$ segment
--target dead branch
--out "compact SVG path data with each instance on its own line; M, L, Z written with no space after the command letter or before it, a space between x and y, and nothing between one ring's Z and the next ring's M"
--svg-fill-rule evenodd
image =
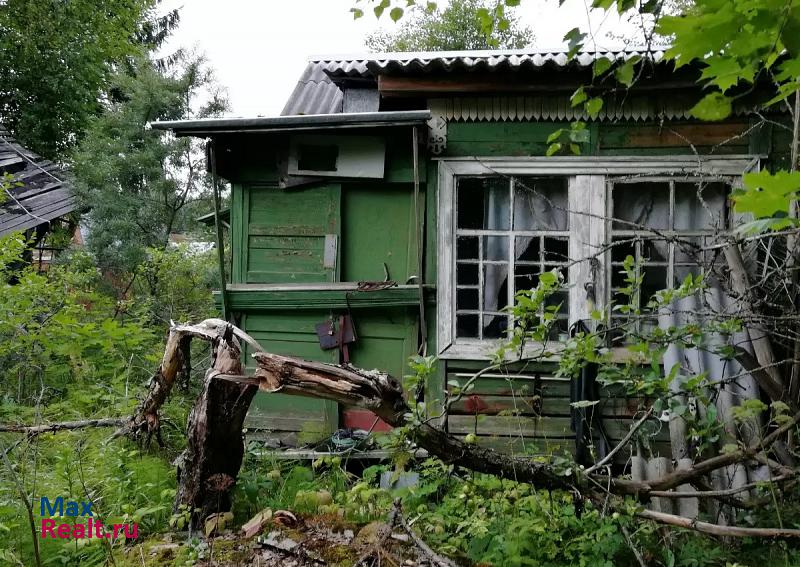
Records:
M377 371L364 371L351 366L338 366L314 362L262 352L253 355L258 364L255 374L261 381L260 388L264 391L307 396L333 400L343 404L369 409L390 425L397 427L408 425L411 411L406 402L401 384L388 374ZM465 443L426 422L413 423L412 438L418 445L447 462L473 470L530 483L542 488L571 490L576 480L572 477L558 474L549 464L536 462L529 459L502 454L493 450Z
M74 430L92 427L121 427L127 423L129 419L123 418L99 418L85 420L36 425L0 424L0 433L12 432L17 433L24 433L30 436L46 433L68 430Z
M663 524L695 530L700 532L723 537L748 537L779 538L783 539L800 537L800 530L794 529L770 528L754 528L731 526L723 526L716 524L694 520L671 514L649 510L643 510L635 514L639 517L652 520Z
M434 552L413 530L409 525L401 513L398 512L398 521L409 536L427 559L434 565L438 567L457 567L454 562ZM396 508L399 510L399 504L396 504Z
M173 325L170 330L161 364L151 379L149 392L128 422L116 432L114 436L129 435L136 437L144 436L144 442L148 443L154 434L158 435L160 424L159 411L171 392L180 373L189 364L184 359L184 353L191 352L187 344L194 337L211 342L222 337L229 327L233 335L249 344L257 351L263 350L260 344L245 332L221 319L212 318L195 325Z

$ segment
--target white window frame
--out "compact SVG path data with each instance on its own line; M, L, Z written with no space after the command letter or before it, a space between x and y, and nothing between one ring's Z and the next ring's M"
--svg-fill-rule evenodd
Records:
M750 155L712 156L702 157L688 155L684 156L631 156L495 157L438 158L437 227L437 355L444 359L486 360L496 349L501 340L487 340L455 338L455 291L456 179L461 176L568 176L569 225L570 229L569 254L574 259L592 256L606 244L610 228L606 221L610 189L609 178L616 176L639 175L645 176L734 177L758 167L759 157ZM590 262L577 262L569 267L569 323L589 318L591 309L587 302L586 284L594 283L595 308L603 309L606 303L608 285L607 254L600 254L593 278Z

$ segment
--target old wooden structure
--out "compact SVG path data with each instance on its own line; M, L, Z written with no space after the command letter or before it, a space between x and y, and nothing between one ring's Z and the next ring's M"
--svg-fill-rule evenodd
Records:
M349 360L361 368L379 368L399 377L407 373L408 358L416 353L438 356L438 365L419 397L434 402L485 365L511 322L505 308L518 290L535 286L539 272L560 268L568 284L560 299L562 321L551 340L563 340L572 325L613 300L621 261L629 253L646 263L645 291L672 286L692 268L667 241L655 241L633 228L646 226L702 240L733 219L727 196L744 171L786 163L789 133L744 116L745 100L726 121L705 124L690 117L689 110L702 95L696 83L700 70L689 66L676 70L656 51L619 50L568 55L564 52L475 52L372 55L311 60L280 118L222 119L156 123L153 127L210 140L210 170L231 184L229 275L217 298L225 313L271 352L330 362ZM476 431L484 444L522 452L571 448L575 434L570 425L570 380L553 376L553 365L541 363L483 375L448 417L446 428L459 435ZM258 393L246 424L290 445L317 438L342 427L371 428L373 417L323 400ZM613 79L593 82L605 105L594 119L569 101L576 86L592 83L592 65L601 57L618 63L634 57L649 70L631 90L620 89ZM611 441L624 437L643 402L604 391L597 408ZM586 134L547 158L550 135L578 121L586 122ZM700 176L711 180L706 200L714 221L700 214L694 187ZM669 440L669 425L655 419L648 440L656 450ZM605 243L627 239L631 243L597 255ZM609 216L630 220L629 224L608 222Z
M22 232L33 237L36 246L31 252L31 260L42 268L51 260L56 249L46 246L44 238L54 223L62 223L71 229L75 226L64 218L78 208L71 186L58 165L42 158L17 142L11 134L0 123L0 177L7 176L8 185L0 194L0 235Z

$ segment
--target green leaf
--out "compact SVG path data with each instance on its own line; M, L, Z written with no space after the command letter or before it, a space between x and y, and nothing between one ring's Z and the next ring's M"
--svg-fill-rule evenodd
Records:
M743 65L737 58L729 57L713 57L706 60L706 66L703 70L700 78L708 80L710 84L717 86L723 92L736 85L741 81L750 82L754 79L755 69L750 65Z
M353 18L356 19L363 17L364 13L362 9L356 8L351 8L350 11L353 15Z
M693 116L702 120L715 121L721 120L729 116L732 111L732 99L719 92L715 92L707 95L696 104L690 111Z
M595 60L593 64L593 77L598 78L611 68L612 63L608 58L602 57Z
M639 59L638 57L633 57L626 61L614 71L615 76L618 82L619 82L627 87L631 87L634 80L634 76L635 66Z
M507 6L512 7L516 7L520 5L521 0L505 0L506 7Z
M586 36L586 34L581 32L579 28L576 27L567 32L564 37L564 41L568 42L568 46L569 50L567 56L570 58L574 56L583 46L583 40Z
M564 131L564 129L558 129L553 132L548 136L547 141L548 144L551 144L556 141L559 140L562 135Z
M390 12L390 18L395 22L399 21L403 16L404 12L403 8L398 7L394 7Z
M586 110L590 117L596 118L603 106L603 102L602 98L596 97L587 101L586 106Z
M571 142L578 143L589 143L590 139L590 131L586 127L585 123L581 122L577 122L572 124L569 133L569 138Z
M779 215L783 218L788 216L790 203L800 191L800 172L779 171L774 174L765 170L754 173L748 173L743 176L744 190L738 192L733 195L736 211L753 214L757 219L771 218Z
M562 147L562 143L554 143L547 147L546 156L551 156L555 154L560 151Z
M581 86L571 95L570 100L572 107L575 107L581 104L587 100L588 96L585 91L583 86Z

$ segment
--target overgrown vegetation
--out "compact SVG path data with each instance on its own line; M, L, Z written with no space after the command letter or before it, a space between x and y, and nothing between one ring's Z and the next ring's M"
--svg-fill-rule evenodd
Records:
M0 424L34 424L130 415L162 351L164 322L171 317L203 317L213 314L208 279L214 275L210 253L195 254L186 249L152 250L139 271L150 285L132 288L124 301L116 301L109 293L91 256L80 250L70 251L45 273L39 273L24 260L28 242L17 234L0 240L0 367L4 370L0 379ZM0 433L0 450L8 453L14 468L0 467L0 530L6 533L0 556L10 564L32 564L33 552L26 511L15 486L15 476L36 508L40 496L95 502L95 510L104 523L138 522L144 534L166 530L175 492L175 471L171 463L184 444L183 431L191 401L196 396L197 380L187 380L185 389L176 394L166 408L165 446L147 452L123 439L110 440L110 430L89 430L26 437L10 433ZM104 564L112 550L97 540L41 541L42 558L61 564ZM194 356L201 367L209 353L200 349Z
M0 241L0 403L0 423L31 423L129 415L159 359L167 321L197 320L214 313L208 289L215 270L208 255L166 247L168 236L209 186L196 164L200 148L144 132L146 120L189 116L196 87L212 85L199 60L170 75L150 61L136 63L142 41L133 31L158 35L146 3L125 6L124 21L99 21L95 13L86 21L115 40L93 46L102 53L75 51L92 66L87 82L76 93L50 92L30 106L31 120L41 119L49 101L65 99L55 122L13 124L39 151L58 158L82 140L73 156L86 204L94 205L94 255L73 249L42 275L26 263L27 240L17 235ZM761 278L757 287L724 289L749 307L718 314L706 304L692 313L704 318L663 325L645 324L680 302L707 294L728 281L732 262L720 269L719 254L743 243L720 231L715 242L678 242L694 267L671 289L644 292L643 264L630 254L621 260L616 299L610 310L591 313L591 328L558 345L557 375L573 378L589 364L596 365L601 383L620 386L632 397L648 399L623 453L632 458L652 454L645 429L665 411L687 427L690 457L700 462L741 453L741 463L761 454L741 433L755 422L767 435L792 422L798 387L797 254L797 135L800 110L796 42L798 10L794 3L698 2L685 6L679 15L661 18L662 2L594 2L600 9L636 10L653 25L646 31L674 35L675 47L666 55L681 64L704 59L703 85L711 89L693 110L700 119L724 118L764 75L777 85L777 96L763 105L786 104L795 111L789 170L747 175L735 199L739 211L755 217L733 236L750 239ZM409 401L408 422L381 440L393 453L393 463L368 467L358 476L348 473L348 454L326 458L307 466L264 458L257 443L251 447L236 489L234 529L261 510L288 509L355 529L387 517L397 497L408 520L436 549L465 563L500 565L800 565L799 548L781 542L746 539L724 545L691 531L658 529L635 518L644 508L633 493L623 496L598 482L568 455L531 455L574 489L550 492L512 480L467 471L431 458L415 463L408 450L416 429L472 391L468 382L441 403ZM30 565L35 555L25 505L43 494L93 502L99 519L138 522L143 539L177 531L184 546L169 560L189 565L203 560L205 551L196 533L184 534L187 510L171 511L176 484L172 462L184 445L182 430L199 380L187 380L163 410L164 447L140 448L100 430L38 435L0 434L0 451L9 456L0 470L0 561ZM664 369L664 355L671 347L701 352L728 363L745 361L734 338L755 321L775 342L780 361L756 360L755 372L781 367L787 388L741 402L727 415L718 415L717 402L727 378L677 363ZM558 270L539 274L537 287L519 293L511 310L516 324L491 366L501 372L512 358L527 362L551 359L557 353L548 343L558 319L554 296L566 283ZM531 37L526 30L513 30L504 9L520 2L507 0L494 8L470 2L468 36L452 39L455 16L441 39L428 27L429 44L405 30L408 36L374 40L381 49L448 49L514 45ZM778 485L768 478L750 488L753 507L733 498L708 514L745 526L800 527L797 484ZM42 543L43 562L66 564L141 564L144 547L78 540ZM83 20L88 4L44 6L44 13L12 0L0 19L0 30L29 39L42 23L50 32L57 21L69 32ZM605 103L600 88L605 80L631 88L642 73L641 59L594 64L593 83L575 91L572 101L595 117ZM40 59L17 61L22 72L0 92L3 109L30 103L25 77ZM583 127L553 133L550 151L579 153ZM414 358L406 385L413 392L435 370L433 358ZM379 487L382 472L393 478L414 471L420 482L396 491ZM372 2L397 20L404 14L398 2ZM567 37L573 53L582 47L587 36L576 28ZM797 445L796 431L781 436L791 459ZM212 115L224 109L221 97L195 115ZM203 372L209 353L198 349L193 366ZM612 351L622 337L628 354L621 362ZM158 201L158 207L141 209L140 200ZM697 259L708 250L716 251L710 263ZM476 434L463 438L466 448L478 443ZM438 24L429 4L426 25ZM486 38L487 25L502 35ZM51 38L55 50L67 48Z

